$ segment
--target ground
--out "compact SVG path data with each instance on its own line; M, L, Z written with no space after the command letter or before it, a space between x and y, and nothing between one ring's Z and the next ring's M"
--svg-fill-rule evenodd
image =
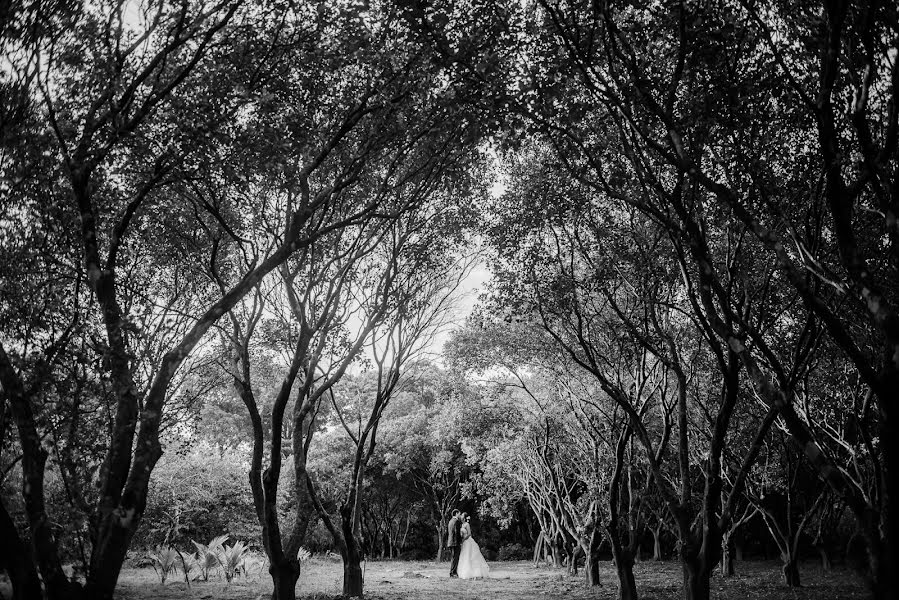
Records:
M447 564L422 562L379 561L366 564L366 597L375 600L435 600L449 598L456 600L548 600L558 598L612 600L616 599L617 579L610 563L604 563L601 572L602 588L586 588L582 576L572 577L547 567L535 568L530 561L491 563L493 578L486 581L451 580L446 576ZM723 600L851 600L867 598L863 582L852 572L840 568L825 574L813 563L802 565L803 588L790 590L781 583L779 564L775 562L752 561L737 563L738 576L727 580L715 577L712 584L712 598ZM217 577L207 582L193 582L189 590L183 580L174 576L163 586L152 569L124 569L120 580L118 598L122 600L186 600L190 599L245 600L268 599L272 587L267 572L260 566L251 569L247 578L240 577L229 585ZM641 600L680 600L681 567L675 562L644 562L636 565L635 572ZM298 597L310 600L329 600L339 597L343 569L338 561L315 558L306 562L298 588Z

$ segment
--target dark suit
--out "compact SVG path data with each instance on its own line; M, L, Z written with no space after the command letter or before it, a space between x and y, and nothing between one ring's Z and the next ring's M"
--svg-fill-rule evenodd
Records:
M452 559L450 571L450 577L457 576L457 571L461 548L461 537L460 533L462 522L458 516L454 516L449 521L447 534L447 547L452 550Z

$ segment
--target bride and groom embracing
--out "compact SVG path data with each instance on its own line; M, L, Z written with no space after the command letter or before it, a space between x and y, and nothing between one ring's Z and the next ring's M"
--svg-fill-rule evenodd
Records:
M467 513L460 513L459 509L454 509L448 527L447 547L452 550L452 560L450 572L450 577L458 577L463 579L489 578L489 566L481 553L480 548L471 535L471 527Z

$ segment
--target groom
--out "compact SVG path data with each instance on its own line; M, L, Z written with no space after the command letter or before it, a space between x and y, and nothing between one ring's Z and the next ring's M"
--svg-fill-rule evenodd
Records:
M452 550L452 559L450 573L450 578L458 577L457 571L461 549L461 537L460 532L462 524L460 512L457 508L452 511L452 517L449 522L448 526L447 547Z

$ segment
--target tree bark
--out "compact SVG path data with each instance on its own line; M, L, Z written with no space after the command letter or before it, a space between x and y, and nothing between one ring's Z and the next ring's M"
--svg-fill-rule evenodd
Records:
M23 479L22 494L29 523L32 549L46 589L46 594L49 599L67 600L78 595L80 586L70 582L63 572L55 540L51 531L44 498L44 483L45 469L48 453L43 447L32 407L32 399L26 392L22 380L3 348L0 344L0 382L8 399L10 408L17 427L23 455L21 464Z
M618 600L638 600L638 595L635 580L633 572L634 560L633 556L628 548L623 547L617 540L612 540L612 549L614 562L618 579Z
M585 548L585 568L588 586L601 586L599 566L599 549L601 545L602 538L602 534L599 527L593 527L587 544Z
M361 597L363 594L363 575L361 567L361 555L356 551L344 559L343 590L342 592L344 597Z
M789 587L801 587L797 558L794 555L786 559L782 568L784 583Z
M723 534L721 542L721 576L727 578L735 575L734 562L733 556L731 550L731 538L730 534Z
M437 552L437 562L439 563L443 562L444 554L444 527L442 523L439 523L437 530L437 541L438 545Z
M829 553L826 546L822 543L818 543L815 547L818 552L820 557L822 570L826 573L829 573L832 569L832 564Z
M535 566L541 562L543 553L543 546L545 538L543 531L541 530L534 545L533 558L533 562Z
M26 546L19 535L14 523L4 504L0 500L0 536L5 542L0 545L0 569L6 569L12 585L13 595L13 600L29 600L41 598L41 587L36 566Z
M286 560L278 563L272 563L269 570L273 583L273 589L271 600L295 600L296 596L296 585L300 575L301 569L299 561L295 560Z
M693 561L683 560L684 592L684 600L710 600L710 574L708 570L702 568Z
M562 568L563 564L563 559L559 540L557 536L553 541L549 544L550 546L553 562L553 568L558 569Z
M661 533L661 528L652 529L653 539L653 561L662 561L662 555L660 539Z

